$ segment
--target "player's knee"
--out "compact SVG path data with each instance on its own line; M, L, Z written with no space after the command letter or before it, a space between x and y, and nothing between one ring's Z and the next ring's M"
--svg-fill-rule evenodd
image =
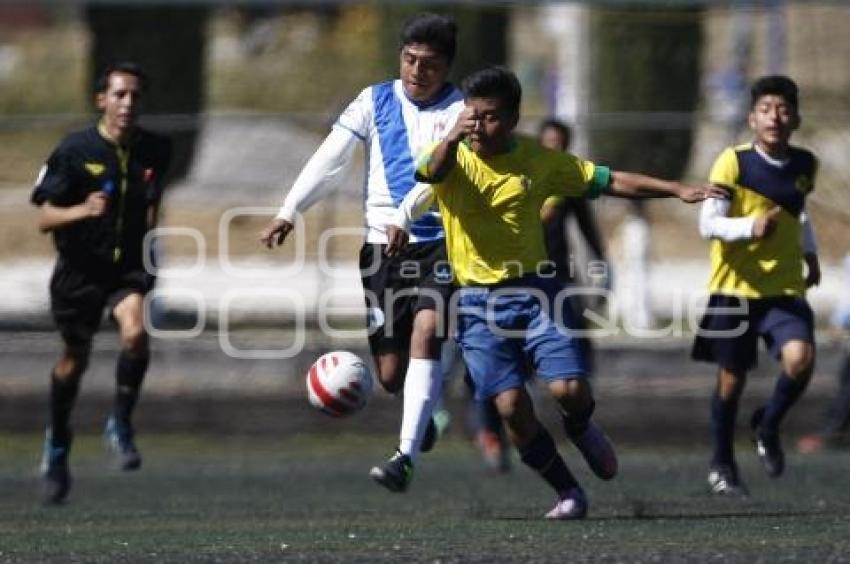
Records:
M69 381L78 380L88 367L90 354L90 345L86 344L85 345L67 346L62 356L55 366L53 373L55 378L65 381Z
M410 351L412 356L419 358L431 358L435 359L439 358L441 345L441 341L437 332L438 325L436 313L432 310L420 310L415 317L410 343Z
M814 364L814 348L811 344L799 341L795 341L784 346L782 350L782 361L783 369L791 378L806 378L811 374Z
M402 390L404 382L404 375L402 371L403 365L400 358L395 355L382 355L376 358L377 376L378 381L384 390L390 394L394 394L398 393Z
M561 379L550 382L549 388L552 395L561 406L569 411L580 410L589 407L593 402L592 392L589 383L584 379Z
M140 324L134 324L123 329L121 333L121 346L122 350L134 356L143 356L147 354L148 348L148 338L143 326Z

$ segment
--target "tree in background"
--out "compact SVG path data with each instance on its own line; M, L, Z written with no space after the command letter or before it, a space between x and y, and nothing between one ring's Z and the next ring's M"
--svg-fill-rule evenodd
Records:
M658 177L680 178L687 166L691 151L694 124L692 116L698 106L701 71L702 33L702 9L693 7L659 10L642 7L594 9L591 14L589 35L592 39L590 103L593 115L604 114L591 122L589 131L590 157L599 162L608 163L627 170L639 170ZM648 297L649 226L644 202L638 200L633 204L631 217L623 226L623 274L620 278L625 320L631 327L646 329L654 324ZM629 114L629 123L621 121L627 116L615 116L619 111ZM646 120L635 112L648 112Z
M91 4L86 7L85 18L92 35L90 77L95 77L109 62L131 60L140 64L152 79L145 101L147 114L187 114L193 116L200 112L204 105L205 33L209 8L201 5L109 5ZM199 125L195 119L174 122L168 132L174 140L174 156L172 175L177 178L184 176L189 167L198 135Z

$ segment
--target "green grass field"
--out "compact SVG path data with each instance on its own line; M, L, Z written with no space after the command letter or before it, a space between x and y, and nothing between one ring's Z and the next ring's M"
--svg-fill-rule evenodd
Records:
M776 482L763 476L750 452L741 455L742 469L754 496L748 500L713 499L705 492L705 451L623 449L621 453L622 474L611 484L592 479L570 446L561 445L590 495L591 511L585 522L546 522L540 518L554 501L546 486L522 466L501 477L486 473L468 442L451 437L423 459L411 490L403 496L382 491L367 478L368 468L386 455L393 437L308 435L278 439L239 437L221 439L162 435L140 437L146 465L138 474L123 474L110 470L97 437L79 437L73 459L75 485L68 504L58 508L39 505L40 482L35 473L40 439L32 435L0 435L0 562L39 561L88 562L105 561L429 561L433 562L556 561L840 562L850 560L850 500L846 494L850 452L790 458L788 475Z

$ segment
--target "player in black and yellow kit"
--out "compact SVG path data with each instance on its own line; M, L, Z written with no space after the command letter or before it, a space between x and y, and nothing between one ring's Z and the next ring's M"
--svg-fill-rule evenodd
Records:
M706 201L700 219L701 236L711 239L710 306L702 320L692 353L694 359L716 363L719 367L717 387L710 406L714 449L708 479L713 492L720 494L744 495L748 492L740 479L733 452L734 429L740 395L745 385L747 372L757 364L757 340L761 336L772 354L781 362L782 370L771 399L751 416L751 424L756 450L767 473L776 478L784 471L784 457L779 438L779 423L806 388L812 373L815 355L812 311L805 299L806 288L819 283L820 273L813 233L805 213L805 197L813 190L818 162L812 152L790 145L791 134L800 126L797 85L785 76L766 76L753 83L749 124L755 136L754 142L722 151L710 172L710 182L730 188L732 199Z
M103 115L97 125L68 135L49 157L36 182L31 202L39 207L39 230L53 233L58 257L50 284L51 311L65 347L51 374L50 415L42 466L47 486L47 502L58 503L65 499L72 484L67 462L72 440L69 419L82 376L88 364L92 340L106 309L119 327L121 348L116 371L117 388L113 413L108 417L105 430L107 443L122 470L138 469L142 461L133 441L131 417L148 364L149 351L143 318L144 295L152 288L155 279L145 268L143 239L155 225L163 185L162 180L170 162L171 145L168 139L139 128L136 124L145 77L135 64L123 63L107 68L96 83L96 105Z

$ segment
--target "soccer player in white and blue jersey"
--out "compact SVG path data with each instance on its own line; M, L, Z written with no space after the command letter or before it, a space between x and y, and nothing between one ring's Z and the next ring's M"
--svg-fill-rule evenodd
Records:
M361 275L368 314L370 347L382 386L390 393L404 392L403 415L397 452L386 464L374 467L369 474L390 491L403 492L408 488L418 452L429 450L437 433L430 417L440 396L442 381L440 346L445 335L443 307L449 300L452 278L449 272L442 223L435 210L415 220L410 227L410 245L401 248L387 239L386 226L396 220L399 204L415 185L415 155L436 142L451 128L463 107L463 94L446 80L456 49L456 24L449 17L433 14L420 14L408 20L401 31L400 78L366 87L338 118L332 130L297 178L280 210L261 235L261 241L270 248L281 244L292 230L296 214L302 213L334 188L350 162L356 146L363 142L367 161L364 194L366 240L360 252Z

